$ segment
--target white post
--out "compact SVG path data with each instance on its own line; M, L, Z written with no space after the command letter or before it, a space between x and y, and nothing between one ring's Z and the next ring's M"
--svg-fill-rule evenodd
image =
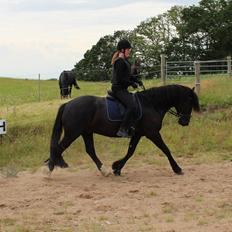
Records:
M165 54L161 54L161 79L163 83L163 85L166 85L166 74L165 69L166 71L166 65Z
M195 87L197 95L201 94L200 93L200 61L196 61L194 62L195 68Z
M40 73L38 75L38 97L39 99L38 99L40 103Z
M227 56L227 72L230 78L232 77L231 66L231 56Z

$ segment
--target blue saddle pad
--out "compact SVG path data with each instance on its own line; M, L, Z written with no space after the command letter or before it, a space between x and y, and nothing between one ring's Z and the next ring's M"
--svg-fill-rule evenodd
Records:
M111 96L107 96L106 98L106 102L107 116L110 121L119 121L119 122L123 120L123 117L125 113L126 109L123 104L118 101L118 100ZM136 115L134 115L136 120L136 121L140 119L141 119L142 115L142 108L139 99L135 96L136 97L137 105Z

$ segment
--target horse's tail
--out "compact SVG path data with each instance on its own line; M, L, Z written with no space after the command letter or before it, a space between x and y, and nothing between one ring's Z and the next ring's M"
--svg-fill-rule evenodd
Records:
M52 171L56 165L58 166L62 166L63 160L63 159L61 155L62 151L62 148L60 148L59 143L62 131L63 126L62 125L62 117L64 109L66 104L62 104L64 105L61 105L58 111L53 128L51 137L50 146L50 158L44 162L48 162L48 166L50 171Z
M53 128L51 139L51 146L58 145L61 135L62 131L62 119L61 121L63 113L63 112L66 104L62 104L64 105L61 105L58 111L55 121Z

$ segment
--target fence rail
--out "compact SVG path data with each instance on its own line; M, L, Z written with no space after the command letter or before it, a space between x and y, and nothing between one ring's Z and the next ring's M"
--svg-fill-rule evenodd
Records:
M221 60L194 61L168 61L165 56L166 55L161 55L160 65L154 65L150 71L139 73L144 78L156 78L161 77L161 82L165 85L167 79L172 79L175 77L191 77L195 76L195 88L198 95L200 94L201 80L201 76L207 74L224 74L228 75L232 81L231 64L231 57L227 57L227 59ZM28 98L32 102L38 102L44 99L49 100L54 99L53 96L59 97L59 89L57 79L56 82L56 89L54 83L49 81L45 83L46 82L41 81L45 74L37 74L37 79L31 86L26 80L24 84L25 90L25 94L18 91L18 83L13 86L14 92L15 94L11 96L0 95L0 105L4 105L0 110L0 120L2 116L6 116L10 118L8 125L10 127L15 124L21 124L28 123L27 119L16 119L17 111L17 107L15 101L17 98L17 102L26 103ZM36 118L31 118L30 122L33 123L44 121L35 117ZM49 80L55 80L54 78ZM49 93L49 96L45 95ZM6 104L7 101L10 104Z
M231 68L231 56L228 56L226 60L225 59L217 60L194 61L169 61L165 59L165 55L161 55L161 70L162 76L161 74L163 84L167 83L166 82L166 79L171 78L174 76L180 76L195 75L196 81L195 80L196 91L198 95L200 92L200 78L201 74L227 74L230 78L232 77Z
M210 74L210 75L217 74L227 74L232 79L231 66L231 57L229 56L225 59L214 60L192 61L170 61L166 58L164 54L161 54L160 65L155 65L150 68L150 71L145 71L140 73L141 77L145 79L150 78L161 78L162 84L166 85L166 79L172 79L172 80L176 77L182 77L195 76L196 82L195 80L196 89L199 94L200 90L200 79L201 75ZM37 82L32 86L27 86L28 90L27 91L27 96L33 98L33 101L41 101L44 97L44 89L49 89L49 92L56 92L57 97L59 94L58 83L56 89L52 89L52 85L50 85L48 81L46 84L42 81L47 74L37 74L37 79L33 79ZM10 102L10 105L14 105L14 99L19 98L22 94L21 92L19 97L18 94L16 94L10 98L6 99L4 95L0 97L0 104L5 105L4 101L5 102ZM55 80L55 78L51 78L48 80ZM15 90L19 87L16 85ZM25 97L22 98L25 99Z

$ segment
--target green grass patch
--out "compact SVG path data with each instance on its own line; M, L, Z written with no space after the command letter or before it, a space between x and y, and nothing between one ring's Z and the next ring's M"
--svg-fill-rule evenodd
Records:
M43 161L49 156L50 137L52 128L58 108L62 104L68 100L59 100L58 81L41 81L40 88L43 92L40 96L40 102L36 95L38 88L38 81L34 80L18 80L14 79L0 78L0 118L7 118L8 126L8 135L3 137L0 152L0 167L7 167L10 171L12 166L16 169L35 168L43 165ZM206 110L199 114L194 113L189 127L182 127L177 123L177 119L171 115L167 114L164 119L161 133L165 142L176 158L185 158L195 163L208 162L217 162L232 159L232 107L232 97L231 99L232 80L227 77L202 77L201 86L200 103ZM99 135L95 135L96 152L103 162L110 164L114 161L123 157L126 153L129 141L128 139L117 139L104 137ZM142 138L135 152L135 156L129 162L134 165L143 162L149 164L161 166L166 165L168 161L157 147L145 138ZM85 148L81 137L70 146L64 154L66 161L74 166L85 165L92 168L96 168L93 163L85 152ZM110 82L78 82L82 90L77 90L73 89L73 96L87 95L93 95L104 96L110 87ZM184 81L182 77L171 82L190 86L194 86L194 78L190 77ZM148 80L144 81L146 88L161 85L160 80Z
M60 99L60 92L58 82L58 80L36 80L20 79L0 78L0 106L15 106L20 105L25 103L49 101L51 100ZM110 82L89 82L77 81L81 89L80 90L72 89L72 97L74 97L88 94L101 96L106 94L108 88L110 90Z

